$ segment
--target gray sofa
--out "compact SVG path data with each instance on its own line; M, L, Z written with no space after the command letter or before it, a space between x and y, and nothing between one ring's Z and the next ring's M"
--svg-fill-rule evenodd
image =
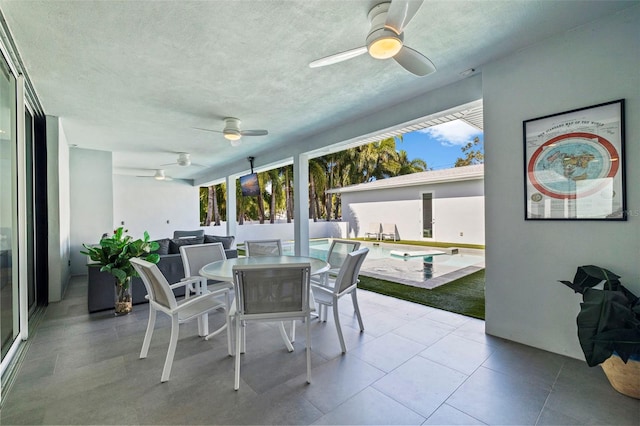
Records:
M237 250L231 247L233 243L233 237L221 237L205 236L210 238L206 241L201 238L187 239L183 237L178 241L172 239L176 244L165 244L165 240L157 240L161 242L160 259L157 265L170 284L180 281L184 276L184 269L180 253L171 253L163 254L165 249L173 251L179 250L179 246L187 243L196 244L205 242L216 242L224 239L223 244L227 258L237 258ZM100 271L100 266L88 264L88 311L91 313L105 310L114 309L114 278L110 273ZM132 282L132 288L133 304L147 303L146 295L147 291L140 277L133 277ZM175 289L176 296L184 296L184 288Z

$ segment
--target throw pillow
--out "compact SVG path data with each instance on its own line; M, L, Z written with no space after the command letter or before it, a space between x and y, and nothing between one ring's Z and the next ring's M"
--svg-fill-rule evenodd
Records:
M221 236L209 235L205 235L204 238L204 242L207 243L213 243L220 242L223 244L223 248L226 249L230 249L236 237L232 236Z
M198 230L190 231L174 231L173 238L175 239L179 238L192 237L203 237L205 231L202 229Z
M204 237L197 238L175 238L170 240L169 249L169 254L180 254L180 247L184 245L200 244L204 243Z
M165 255L169 254L170 239L169 238L165 238L165 239L156 240L156 241L159 245L159 249L153 253L157 253L159 255Z

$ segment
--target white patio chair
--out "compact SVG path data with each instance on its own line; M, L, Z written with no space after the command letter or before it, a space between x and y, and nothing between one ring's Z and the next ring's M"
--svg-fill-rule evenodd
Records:
M364 328L357 300L357 287L359 271L364 260L369 251L369 248L363 248L347 254L338 275L335 279L329 278L328 286L323 286L313 285L312 289L315 301L319 306L319 319L326 322L327 311L328 307L332 306L334 319L343 354L347 352L339 319L338 300L345 295L350 294L361 332L364 331Z
M278 239L273 240L253 240L245 241L245 252L246 256L282 256L282 242Z
M273 240L253 240L245 241L245 254L247 257L268 256L281 256L283 251L282 248L282 242L278 238ZM292 321L290 327L290 338L286 338L291 342L295 342L295 321ZM283 323L281 327L285 327Z
M246 339L245 324L249 321L293 321L297 319L304 320L306 328L307 383L311 383L311 358L310 313L313 308L310 295L310 281L309 276L311 266L307 263L285 265L277 264L234 266L234 288L236 297L230 313L235 330L235 372L234 389L238 391L240 376L240 358L246 347Z
M383 240L386 238L391 239L393 239L393 241L396 241L396 225L392 223L384 223L382 226L382 232L380 235L380 239Z
M367 230L364 235L365 240L371 236L377 240L380 239L381 232L380 227L380 223L369 223L369 226Z
M206 278L198 277L170 285L156 264L151 263L139 258L131 258L131 263L140 276L148 292L149 304L149 319L141 351L139 356L146 359L154 329L157 310L171 316L171 336L160 382L165 382L169 380L172 365L178 340L179 324L196 319L209 312L225 306L224 302L219 299L229 289L224 289L217 292L208 292L177 301L172 290L179 286L187 286L194 283L201 288L206 288Z
M202 267L209 263L227 259L225 251L222 243L212 243L180 246L180 253L182 258L185 275L184 280L189 280L200 277L199 272ZM208 326L208 314L202 315L201 334L206 335L205 339L208 340L222 332L229 326L228 313L231 306L231 291L233 288L233 282L207 282L206 289L211 292L217 292L221 290L228 290L224 292L225 300L225 313L226 323L213 332L209 333ZM199 293L205 289L195 289L192 284L189 289L185 289L185 295L188 299L192 292ZM228 331L227 336L229 349L231 347L231 337Z
M327 273L320 277L314 276L311 277L311 281L312 285L326 285L327 277L332 276L335 278L338 274L340 269L346 258L347 254L357 250L360 248L361 243L357 241L344 240L334 239L331 244L327 256L327 261L330 265L330 269Z

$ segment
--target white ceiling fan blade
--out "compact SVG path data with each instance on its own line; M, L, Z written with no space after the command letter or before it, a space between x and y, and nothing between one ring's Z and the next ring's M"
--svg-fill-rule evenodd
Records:
M199 130L206 131L210 132L223 133L222 131L211 129L201 128L197 127L193 127L193 129Z
M418 76L425 76L436 71L435 65L426 57L420 53L404 45L401 50L393 57L396 61L399 64L408 71Z
M268 131L266 130L245 130L240 132L240 134L243 136L263 136L268 134Z
M325 66L340 62L359 56L367 52L367 46L363 46L357 48L345 51L332 55L313 61L308 66L312 68Z
M417 12L424 0L392 0L387 13L387 17L385 23L385 27L390 28L398 34L402 33L407 25Z

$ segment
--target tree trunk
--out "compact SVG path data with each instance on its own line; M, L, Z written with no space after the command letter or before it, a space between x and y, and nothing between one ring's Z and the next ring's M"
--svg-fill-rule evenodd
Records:
M213 214L214 226L220 226L220 216L218 203L217 198L217 188L215 184L213 187ZM211 198L211 191L210 193L210 200Z
M213 186L208 186L208 190L207 214L204 225L206 226L210 226L212 220L214 207L213 206L215 198L215 187Z
M289 172L288 168L285 168L285 183L286 209L287 223L291 223L292 219L293 219L292 202L290 183L289 176Z
M270 211L270 223L273 224L275 223L276 207L276 198L275 183L272 178L271 183L271 190Z
M259 222L260 224L264 224L265 220L264 201L263 196L261 191L258 192L257 200L258 208Z
M310 191L309 198L310 196L309 205L309 214L311 218L312 218L314 222L317 222L316 202L315 182L313 176L310 176L309 183L310 181Z

